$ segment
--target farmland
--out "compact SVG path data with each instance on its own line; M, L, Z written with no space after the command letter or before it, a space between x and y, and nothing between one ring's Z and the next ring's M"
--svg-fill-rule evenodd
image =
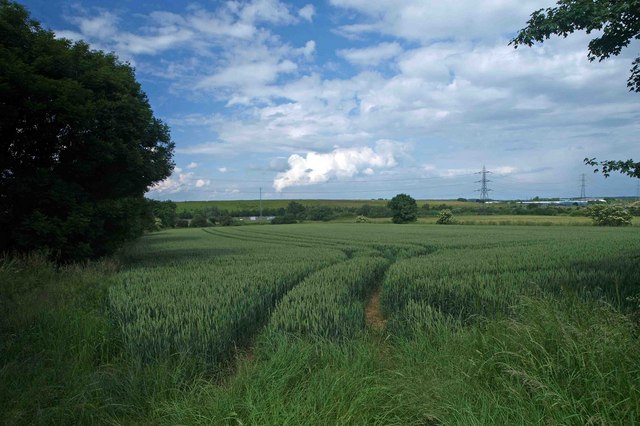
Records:
M123 250L115 260L57 269L38 258L5 260L1 268L3 310L11 314L1 318L0 400L5 424L91 423L212 424L638 424L640 417L640 346L637 340L640 263L640 230L581 226L399 225L368 223L332 223L271 226L216 227L162 231L148 235ZM371 323L371 310L380 321Z
M268 209L286 208L291 201L296 201L308 206L324 206L335 207L358 208L364 205L377 206L387 206L388 200L379 199L365 200L309 200L271 199L262 201L263 208ZM177 210L178 213L188 211L199 211L208 208L216 208L233 212L244 210L257 210L261 204L259 200L222 200L218 201L186 201L176 202ZM422 205L426 202L439 205L444 204L450 207L474 207L479 204L473 201L433 200L417 200L418 204Z

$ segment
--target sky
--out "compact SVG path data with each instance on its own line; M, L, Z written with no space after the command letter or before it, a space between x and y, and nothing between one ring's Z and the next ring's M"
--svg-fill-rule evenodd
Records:
M93 48L113 52L132 65L157 117L169 124L176 147L174 174L150 189L147 196L158 200L194 200L258 199L261 189L263 199L378 199L404 192L418 199L478 198L483 165L488 171L490 198L579 197L584 173L586 196L636 196L640 191L639 180L616 174L606 179L583 164L584 157L623 160L640 157L640 94L628 92L626 85L632 60L640 53L640 43L635 41L618 56L601 62L588 62L586 45L595 34L576 33L566 38L553 38L540 45L515 49L509 43L534 10L553 6L555 1L531 0L436 1L422 0L330 0L319 2L267 0L228 1L72 0L21 0L37 21L60 37L88 42Z

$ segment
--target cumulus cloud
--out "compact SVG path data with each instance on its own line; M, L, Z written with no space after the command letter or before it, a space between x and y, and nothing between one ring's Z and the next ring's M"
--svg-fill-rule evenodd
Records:
M330 0L334 6L351 10L360 14L364 18L353 24L342 25L339 30L346 35L356 35L364 33L380 33L397 37L425 42L436 39L463 38L488 39L502 36L505 32L514 31L523 26L532 11L553 5L554 1L538 0L485 0L479 8L477 2L470 0L462 0L454 2L430 2L422 0L405 0L398 2L379 0Z
M171 176L164 180L157 183L149 189L149 193L162 194L171 194L180 192L188 189L192 185L193 174L192 172L182 173L182 169L176 167Z
M315 8L312 4L308 4L298 10L298 15L305 20L311 22L313 19L314 14L315 16Z
M77 7L81 12L81 16L70 16L66 18L78 27L78 31L60 30L56 32L57 36L76 40L83 39L104 50L114 50L122 57L129 59L137 55L154 55L175 48L186 48L208 54L210 47L225 45L239 40L252 41L261 33L261 25L288 25L297 23L302 19L309 20L313 15L314 10L312 6L303 8L295 16L290 10L288 5L278 0L254 0L250 1L229 1L222 4L214 11L209 11L198 6L190 6L187 13L179 14L163 11L154 11L147 16L139 15L136 18L145 20L135 31L122 30L119 25L121 18L114 13L99 9L90 11Z
M387 61L399 55L403 50L399 43L395 42L391 43L384 42L370 47L358 49L346 49L338 50L337 54L353 64L360 66L375 66L384 61Z
M314 53L316 48L316 44L314 40L310 40L306 42L304 47L297 49L297 51L301 53L306 59L311 59Z
M187 165L187 169L193 169L198 167L198 163L194 162L191 162L191 163Z
M221 167L217 169L219 170L218 171L221 173L226 173L228 171L227 167Z
M374 168L393 168L397 163L394 157L394 146L392 142L386 141L381 141L376 144L375 150L369 147L339 148L328 153L308 152L305 157L295 154L288 158L289 170L278 174L273 182L274 189L279 192L288 187L311 185L326 182L334 178L338 179L352 177L360 173L371 175Z

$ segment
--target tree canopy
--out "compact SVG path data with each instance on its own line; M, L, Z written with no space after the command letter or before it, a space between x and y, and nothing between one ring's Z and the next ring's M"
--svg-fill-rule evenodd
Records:
M132 68L112 54L91 50L87 43L58 39L31 18L23 7L12 1L0 0L0 193L0 251L13 250L24 251L40 248L47 249L59 259L68 260L99 256L111 252L123 242L141 234L149 215L149 207L143 197L151 185L167 177L173 169L173 146L167 126L154 116L146 96L137 82Z
M410 196L406 194L398 194L389 201L388 206L393 212L392 221L399 224L414 222L417 220L417 210L418 212L417 202Z
M554 35L566 37L573 32L582 30L589 34L594 31L601 31L601 35L592 39L588 46L588 58L592 61L597 59L601 61L612 56L616 56L635 39L640 41L640 0L559 0L555 7L534 11L527 22L527 26L519 31L517 35L511 42L516 48L521 45L531 46L536 42L542 42ZM616 160L598 161L594 158L584 158L585 165L600 166L594 172L602 171L606 177L613 171L622 173L635 178L640 178L640 163L629 160L624 161ZM630 91L640 92L640 56L633 61L627 84Z

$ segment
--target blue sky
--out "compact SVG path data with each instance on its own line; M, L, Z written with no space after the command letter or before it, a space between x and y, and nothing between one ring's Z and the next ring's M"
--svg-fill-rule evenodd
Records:
M580 195L580 175L585 172L587 196L637 195L638 181L618 174L606 179L582 164L582 158L619 159L640 158L640 94L627 92L626 81L633 58L640 52L640 43L634 42L617 57L599 63L587 61L588 35L577 34L530 48L514 49L507 44L535 9L552 6L553 0L426 1L332 0L321 2L261 0L218 2L30 0L22 2L36 19L60 37L86 41L97 49L111 51L132 64L156 115L170 125L176 147L174 175L152 188L148 197L173 200L256 199L261 187L265 198L389 198L402 191L418 198L477 198L478 172L485 165L491 171L489 188L496 199L529 198L536 196L568 197Z

